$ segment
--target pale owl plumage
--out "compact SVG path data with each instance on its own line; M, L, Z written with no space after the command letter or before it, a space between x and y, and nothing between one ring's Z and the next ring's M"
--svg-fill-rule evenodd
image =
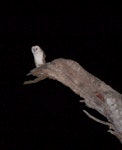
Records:
M37 46L32 46L31 50L33 54L34 58L34 60L36 67L39 67L45 63L45 55L43 51L40 47L36 45Z

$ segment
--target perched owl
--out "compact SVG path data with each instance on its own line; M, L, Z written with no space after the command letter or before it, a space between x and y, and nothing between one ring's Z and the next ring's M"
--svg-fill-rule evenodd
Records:
M34 58L34 60L36 67L39 67L45 63L45 58L46 56L42 49L38 46L36 45L37 46L32 46L31 50L33 54Z

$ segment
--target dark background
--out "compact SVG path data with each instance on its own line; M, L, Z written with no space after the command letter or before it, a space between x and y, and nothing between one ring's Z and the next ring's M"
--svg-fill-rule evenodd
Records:
M110 85L116 90L122 93L122 84L121 80L122 74L121 70L122 64L121 58L122 42L122 23L121 8L110 5L106 6L102 5L94 6L89 5L84 6L78 5L66 6L65 4L59 5L61 4L50 5L49 3L42 7L37 3L36 5L31 4L27 7L21 7L21 14L18 14L18 7L12 15L7 16L2 14L0 18L0 68L1 81L0 92L0 149L24 149L22 148L31 149L57 149L66 150L71 149L75 150L86 149L98 149L100 148L105 150L109 149L113 150L117 150L121 149L121 145L118 139L109 133L107 133L107 127L95 122L86 116L81 110L85 109L102 120L106 120L105 118L93 110L89 109L83 104L79 103L80 97L75 94L68 88L57 81L47 79L36 84L28 85L23 85L23 81L31 79L25 75L34 67L33 57L31 51L31 46L38 45L46 52L46 61L51 61L54 59L62 57L63 58L72 59L76 61L88 71ZM27 10L27 14L21 15L24 10Z

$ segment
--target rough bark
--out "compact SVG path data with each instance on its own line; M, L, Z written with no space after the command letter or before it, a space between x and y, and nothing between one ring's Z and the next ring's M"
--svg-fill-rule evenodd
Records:
M122 144L122 94L119 93L113 89L108 85L96 77L89 73L75 61L67 59L59 58L49 63L45 63L45 64L38 68L33 68L28 75L32 75L38 77L31 81L25 81L24 84L28 84L35 83L42 80L46 78L57 80L67 86L74 92L84 99L85 104L89 107L96 110L97 111L107 118L108 122L101 121L95 118L89 114L85 111L86 114L91 118L99 122L109 126L109 132L115 135L120 141Z

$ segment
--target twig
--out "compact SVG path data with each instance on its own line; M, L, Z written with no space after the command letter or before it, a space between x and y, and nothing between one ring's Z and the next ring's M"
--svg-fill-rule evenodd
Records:
M114 130L114 128L112 124L108 122L103 121L93 116L85 110L82 111L87 115L87 116L95 121L104 125L107 125L109 128Z

